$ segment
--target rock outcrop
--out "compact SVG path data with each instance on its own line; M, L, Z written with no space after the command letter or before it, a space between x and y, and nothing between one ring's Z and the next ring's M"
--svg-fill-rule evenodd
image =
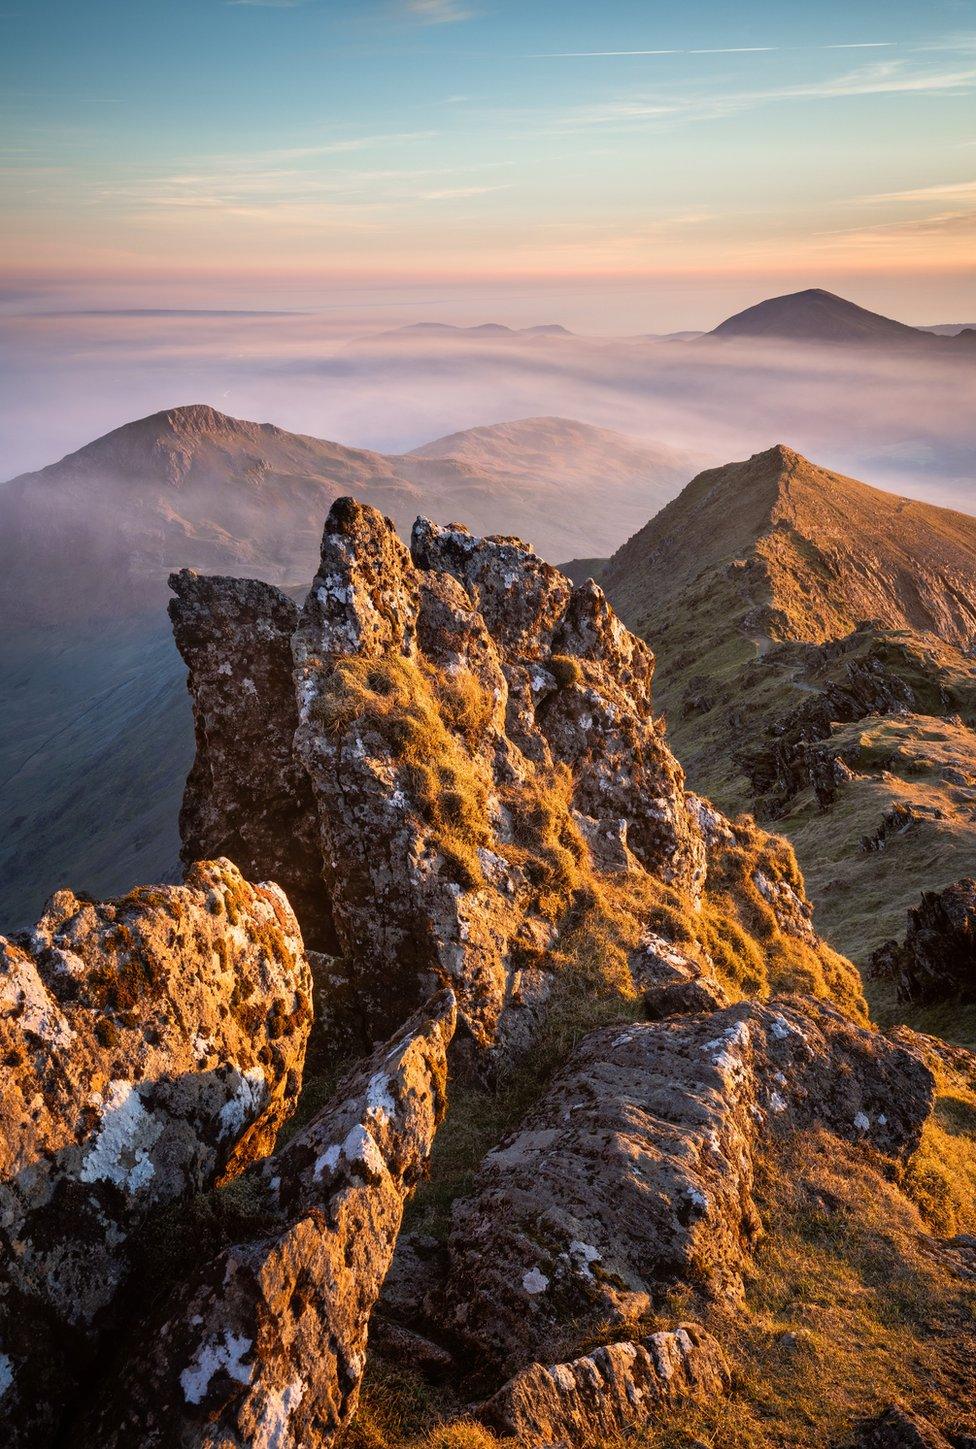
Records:
M168 605L175 641L188 669L188 686L194 701L196 755L184 794L180 823L183 862L222 856L232 859L248 879L273 880L282 887L301 922L307 948L329 953L336 948L328 894L321 875L310 782L292 750L299 715L291 683L292 668L291 639L298 621L298 605L280 590L259 580L205 577L185 569L168 580L175 596Z
M111 1382L73 1441L90 1449L120 1449L137 1443L144 1449L215 1449L233 1445L280 1449L325 1449L356 1409L364 1366L369 1319L393 1255L406 1198L421 1175L446 1104L446 1054L457 1020L453 995L442 991L339 1087L331 1103L300 1133L251 1173L255 1220L250 1238L226 1246L175 1293L125 1356L117 1382Z
M893 980L900 1002L924 1004L940 1001L976 1001L976 880L963 879L937 892L923 892L919 906L909 911L907 931L903 943L885 942L873 955L869 968L874 978Z
M595 1444L644 1426L683 1399L717 1399L729 1390L730 1374L721 1349L715 1339L695 1325L681 1325L677 1330L657 1332L639 1342L623 1341L603 1346L571 1362L547 1365L533 1363L521 1371L480 1408L479 1415L490 1427L528 1449Z
M292 843L280 865L300 919L313 907L319 914L304 928L313 945L328 907L349 999L368 1038L389 1031L439 984L457 993L463 1040L477 1057L521 1052L533 1038L553 985L560 940L623 881L667 887L685 897L692 917L706 884L710 856L745 850L734 830L707 803L686 793L681 771L651 710L652 652L624 628L593 581L576 586L515 538L475 538L463 528L417 520L409 552L387 518L350 498L336 502L325 525L320 566L291 638L294 684L285 665L285 636L294 621L287 600L261 585L177 575L174 620L191 672L199 751L183 812L188 849L202 839L242 839L242 851L264 868L279 837ZM234 744L234 700L243 691L254 740L268 740L268 765L257 780L259 811L249 837L236 822L245 811L252 750ZM769 881L769 906L784 931L820 951L806 905L785 872Z
M277 885L249 885L229 861L192 865L183 886L143 888L112 902L96 903L59 890L31 934L0 942L0 1053L5 1064L0 1097L0 1238L0 1356L5 1384L0 1403L3 1442L14 1447L48 1434L112 1320L113 1306L129 1272L133 1235L152 1213L239 1172L266 1153L297 1099L311 1017L309 974L297 921Z
M914 1149L933 1101L933 1075L918 1056L820 1002L795 997L768 1004L746 1003L704 1015L601 1029L587 1036L535 1110L484 1159L473 1193L455 1206L451 1236L451 1269L446 1296L451 1325L484 1359L510 1371L540 1354L557 1352L567 1332L581 1334L648 1314L666 1286L684 1282L712 1297L738 1298L743 1262L761 1225L751 1192L756 1135L773 1138L816 1124L892 1163L903 1163Z
M778 666L807 680L809 692L785 717L767 723L756 746L739 750L738 757L759 807L767 814L778 815L806 786L812 786L819 807L825 811L833 805L839 786L851 777L851 763L830 740L838 724L851 723L874 716L901 715L911 712L943 716L959 710L970 691L961 692L952 670L939 660L953 658L951 652L910 633L892 634L875 623L863 623L848 636L821 644L782 644L765 655L767 671Z
M645 1012L649 1019L655 1020L670 1016L715 1010L730 1004L726 991L701 963L678 950L672 942L654 932L646 932L630 958L630 968L635 984L643 991Z

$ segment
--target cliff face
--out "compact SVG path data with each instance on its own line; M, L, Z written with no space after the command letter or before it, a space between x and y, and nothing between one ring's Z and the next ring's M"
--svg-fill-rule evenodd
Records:
M624 951L634 945L653 903L681 915L707 952L712 921L727 917L778 942L761 969L767 981L840 982L845 972L791 906L803 889L787 853L760 833L733 829L690 793L651 709L652 650L623 627L596 584L576 586L515 538L476 539L460 526L441 528L419 519L408 553L388 520L364 505L343 499L326 522L319 570L297 621L286 599L265 586L179 575L171 608L178 641L189 663L199 748L181 815L186 851L232 850L244 833L250 870L287 872L290 894L312 945L330 919L352 1006L368 1035L389 1030L439 982L456 990L463 1029L478 1054L524 1050L565 967L567 942L612 926ZM286 629L293 621L294 680L285 670ZM737 871L748 886L736 897L725 880ZM847 973L848 1000L856 1000L858 987Z

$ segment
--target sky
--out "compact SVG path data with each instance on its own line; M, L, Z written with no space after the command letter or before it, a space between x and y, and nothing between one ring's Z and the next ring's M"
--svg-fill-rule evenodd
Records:
M648 0L62 0L0 0L0 165L2 172L0 298L7 310L33 306L385 309L446 320L559 321L595 332L711 326L739 306L803 286L824 286L912 323L972 321L976 311L976 0L822 0L818 5L702 0L690 7Z

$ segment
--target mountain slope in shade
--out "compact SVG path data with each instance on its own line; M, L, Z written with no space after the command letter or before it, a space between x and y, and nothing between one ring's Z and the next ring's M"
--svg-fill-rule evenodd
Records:
M34 921L51 891L68 884L97 896L114 894L140 880L173 881L179 879L178 804L195 749L184 667L174 645L167 617L162 611L146 617L25 630L7 630L0 640L0 696L5 700L0 733L0 784L4 829L0 852L0 933Z
M457 435L406 456L388 456L225 416L208 406L181 407L126 425L38 473L24 475L0 488L0 528L8 545L8 564L0 584L0 602L8 619L54 620L84 613L119 615L139 611L164 597L166 574L175 567L250 574L280 584L304 578L315 566L322 519L335 497L352 493L384 511L404 531L420 510L445 520L463 515L478 532L517 531L549 557L608 552L687 477L689 457L565 419L532 419Z
M427 477L447 489L449 474L441 475L409 460L446 460L457 470L458 478L489 470L493 482L550 494L555 504L559 495L582 493L592 507L622 510L613 521L620 534L638 493L645 493L653 506L660 506L675 493L677 480L684 480L693 454L659 444L646 443L611 430L559 417L539 417L474 428L443 437L410 452L400 463L414 478Z
M759 338L797 342L938 347L946 345L932 342L933 333L907 325L868 310L823 289L809 289L765 300L727 319L706 336L710 338L732 339Z
M655 697L693 788L711 793L728 811L749 810L774 820L796 849L822 926L834 945L862 963L883 939L902 934L905 913L923 889L937 889L976 870L976 681L971 653L976 645L976 518L900 498L830 472L781 445L746 461L702 473L603 566L599 580L630 626L652 641L656 656Z

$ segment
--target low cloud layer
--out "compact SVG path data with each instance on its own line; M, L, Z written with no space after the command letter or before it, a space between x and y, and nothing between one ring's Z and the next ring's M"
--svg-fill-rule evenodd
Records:
M186 313L154 315L141 313L7 318L1 442L7 477L44 465L127 421L179 404L204 401L225 412L352 445L397 452L468 427L521 417L558 414L721 459L741 458L781 440L821 463L886 488L968 510L976 508L970 475L976 432L971 405L974 365L954 358L752 343L723 344L563 337L491 338L385 330L381 313L339 322L324 315Z

